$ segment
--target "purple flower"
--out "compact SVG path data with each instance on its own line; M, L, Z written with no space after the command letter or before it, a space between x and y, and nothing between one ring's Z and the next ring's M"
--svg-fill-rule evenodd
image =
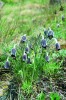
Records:
M7 58L7 62L6 60L4 67L5 69L9 69L10 68L10 64Z
M25 61L27 60L27 55L24 51L23 57L22 55L22 60Z
M29 53L29 48L28 43L26 49L25 47L25 52L28 53Z
M49 57L48 52L45 57L46 61L49 62Z
M22 42L26 42L26 34L22 36L21 41Z
M56 50L60 50L60 45L57 41L56 46Z
M54 32L50 29L49 28L48 34L48 38L51 39L54 37Z
M16 51L15 44L13 49L12 47L11 53L11 57L15 58L16 60Z
M41 46L44 48L48 47L47 46L46 38L45 40L43 35L41 42Z
M16 57L16 49L14 47L11 52L11 56L14 57Z

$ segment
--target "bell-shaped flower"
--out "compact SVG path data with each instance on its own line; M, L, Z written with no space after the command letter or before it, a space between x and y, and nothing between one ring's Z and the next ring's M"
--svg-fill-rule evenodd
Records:
M26 34L24 34L21 39L21 42L26 42Z
M48 63L50 59L49 60L49 56L47 52L45 58L45 59Z
M48 47L47 46L46 38L45 40L43 35L42 37L41 44L41 46L44 48Z
M60 45L57 41L56 46L56 50L60 50L61 48L60 49Z
M28 55L29 52L29 48L28 43L26 49L25 47L25 51Z
M10 63L7 57L7 61L5 63L4 67L5 69L9 69L10 67Z
M56 38L55 42L56 42L55 46L56 50L60 50L61 48L60 49L60 44L57 40Z
M12 48L11 52L11 56L14 57L16 57L16 48L14 44L14 48Z
M22 60L25 61L27 60L27 55L24 50L24 53L22 57Z
M54 33L52 29L51 31L51 28L49 28L48 33L48 38L51 39L54 37Z

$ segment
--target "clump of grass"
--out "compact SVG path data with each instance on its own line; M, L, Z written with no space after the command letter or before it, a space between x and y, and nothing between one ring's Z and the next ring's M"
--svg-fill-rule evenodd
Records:
M45 100L45 95L42 91L40 94L39 93L36 100Z
M50 93L50 96L51 100L56 100L54 99L59 100L61 99L61 98L58 93Z

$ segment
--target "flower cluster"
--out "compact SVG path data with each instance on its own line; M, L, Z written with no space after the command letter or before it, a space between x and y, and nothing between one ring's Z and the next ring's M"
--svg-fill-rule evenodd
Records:
M53 43L51 41L51 43L48 41L52 40L50 41L54 40L55 42L55 44L53 44L55 48L57 51L60 50L60 45L56 38L55 39L53 30L50 29L52 28L49 28L44 30L44 34L39 34L38 36L32 37L34 36L30 37L26 36L26 34L22 36L20 41L19 46L22 48L20 48L22 51L21 59L22 61L27 63L28 64L32 64L33 63L37 53L38 53L39 58L41 56L39 55L44 55L45 61L48 62L50 61L49 53L49 49L48 49L51 45L51 48L53 48L51 44ZM17 56L16 57L17 48L16 50L16 46L15 44L11 51L11 58L12 56L15 60ZM7 58L7 61L5 63L4 68L9 68L10 66L9 60Z

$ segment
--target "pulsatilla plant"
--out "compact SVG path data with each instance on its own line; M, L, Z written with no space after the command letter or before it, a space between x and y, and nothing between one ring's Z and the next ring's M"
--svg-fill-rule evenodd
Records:
M43 67L47 66L47 62L49 65L51 61L50 57L51 59L51 55L54 50L58 50L56 51L60 50L60 45L57 40L58 39L54 38L54 32L50 29L46 31L46 29L44 33L45 34L40 34L36 36L30 36L24 35L22 36L20 42L19 40L19 45L16 45L16 47L12 49L10 58L8 59L10 59L10 63L12 68L12 70L17 79L23 84L22 89L25 89L29 87L27 85L29 84L25 83L27 84L26 87L24 85L25 79L27 83L29 81L30 86L33 82L35 78L36 80L42 72L44 68ZM6 64L5 62L4 68L6 68ZM13 59L13 57L16 57L16 59ZM9 64L7 67L9 68Z

